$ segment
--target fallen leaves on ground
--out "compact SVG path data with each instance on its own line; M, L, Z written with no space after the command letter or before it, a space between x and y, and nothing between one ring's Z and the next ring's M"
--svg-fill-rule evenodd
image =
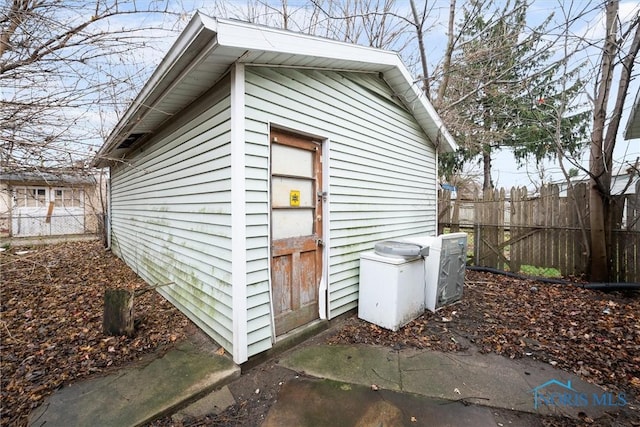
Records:
M11 249L0 253L0 269L2 273L1 295L0 350L2 357L0 361L2 408L0 425L25 425L30 411L41 404L45 397L64 384L140 360L143 356L169 348L171 344L185 337L187 329L193 326L188 319L156 292L145 292L134 298L134 311L136 330L134 336L107 336L102 333L103 297L105 289L144 289L149 286L120 260L104 249L100 242L92 241L29 248Z
M482 352L493 352L512 358L528 357L546 362L556 367L576 374L585 380L599 385L612 392L624 392L630 397L640 397L640 291L608 292L587 290L571 285L544 284L531 280L525 280L487 273L467 271L463 298L460 302L443 308L435 314L428 312L394 332L356 318L350 319L336 334L329 338L330 343L358 343L382 345L398 349L406 347L444 351L462 351L475 344Z
M139 290L148 287L134 272L97 242L82 242L0 252L1 285L0 358L2 409L0 425L25 425L27 414L54 390L72 381L104 373L168 348L176 341L183 339L193 325L176 309L156 292L147 292L135 298L136 334L132 337L109 337L102 334L103 295L105 289L123 288ZM625 392L629 397L640 396L640 296L637 291L628 293L591 291L568 285L552 285L484 273L468 271L463 300L434 313L426 313L395 333L352 317L328 341L334 343L361 343L383 345L398 349L406 347L423 348L444 351L462 351L475 344L482 352L495 352L511 358L528 357L547 362L615 392Z

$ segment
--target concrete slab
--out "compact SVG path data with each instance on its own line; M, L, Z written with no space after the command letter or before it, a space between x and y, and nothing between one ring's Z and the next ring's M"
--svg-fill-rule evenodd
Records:
M573 406L569 405L539 405L536 409L534 389L553 379L566 384L569 380L575 390L589 395L602 394L603 390L592 384L583 381L571 374L554 368L548 364L525 359L510 359L494 354L443 353L430 351L405 350L400 353L400 362L403 380L403 390L444 399L464 399L469 402L495 407L549 415L553 414L577 418L579 413L584 413L591 417L597 417L603 414L607 408L596 405Z
M394 427L424 425L437 427L452 426L460 427L473 426L498 426L489 408L475 406L468 406L461 403L427 398L421 396L387 390L373 391L371 387L328 380L300 379L287 383L279 393L278 400L271 409L262 427L299 426L390 426Z
M612 407L602 404L605 391L568 373L554 368L548 364L527 359L515 360L493 354L449 353L408 349L395 351L385 347L321 344L300 348L280 361L281 365L293 370L321 378L368 386L375 384L385 389L409 392L433 398L461 401L499 408L542 414L553 414L578 418L582 414L596 419ZM570 384L570 390L564 385Z
M190 342L186 342L145 366L124 369L112 375L72 384L56 392L29 416L29 426L60 426L83 425L118 426L133 426L140 425L172 410L240 376L240 368L229 359L198 348Z
M305 346L280 360L280 365L298 372L317 377L330 379L368 386L374 384L382 388L392 390L401 390L401 377L399 367L399 360L397 352L385 347L333 345L320 345L316 346Z
M194 418L203 417L210 414L218 414L226 409L236 403L235 399L230 391L228 386L225 386L220 389L212 392L199 400L180 410L173 415L172 418L176 422L184 420L186 418Z

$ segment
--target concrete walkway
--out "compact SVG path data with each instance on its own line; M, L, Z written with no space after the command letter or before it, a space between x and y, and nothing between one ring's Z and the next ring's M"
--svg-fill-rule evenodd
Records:
M538 419L534 416L524 416L509 414L497 418L490 408L436 399L425 398L421 396L382 389L375 391L366 386L316 379L300 378L289 382L282 388L262 427L305 426L321 427L354 426L399 427L403 426L456 427L488 427L511 424L520 427L539 426Z
M604 391L595 385L583 381L571 374L557 369L548 364L528 359L513 360L494 354L464 353L443 353L427 350L408 349L397 351L385 347L350 345L316 345L300 348L279 361L281 365L310 376L370 387L374 385L380 389L410 393L427 397L547 415L553 414L576 418L585 414L594 419L613 408L602 404ZM587 399L577 400L576 395Z
M465 353L443 353L427 350L406 349L398 351L385 347L357 345L327 345L317 339L316 343L306 343L281 355L278 365L304 375L283 385L275 405L270 410L264 426L374 425L489 426L513 423L524 426L539 425L538 415L554 414L573 418L588 417L596 419L606 411L621 409L615 405L617 397L548 364L528 359L513 360L493 354ZM226 385L240 376L240 369L227 357L214 354L215 349L187 341L147 364L126 368L108 376L79 382L60 389L30 415L29 426L139 426L163 415L174 414L174 419L218 413L236 401Z
M108 376L75 383L56 392L29 416L29 426L112 426L117 427L141 425L163 414L167 414L191 401L240 376L240 369L229 358L217 355L210 349L204 350L188 341L145 365L125 369Z

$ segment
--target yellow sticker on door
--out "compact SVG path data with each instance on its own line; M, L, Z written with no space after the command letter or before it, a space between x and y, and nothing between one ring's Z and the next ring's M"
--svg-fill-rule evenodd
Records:
M300 191L298 190L291 190L290 193L290 206L296 206L294 207L300 206Z

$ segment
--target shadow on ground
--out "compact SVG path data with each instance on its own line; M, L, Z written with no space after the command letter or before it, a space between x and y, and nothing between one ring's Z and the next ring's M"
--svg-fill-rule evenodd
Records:
M489 408L466 404L462 402L427 398L417 395L328 380L303 378L297 378L287 383L282 389L263 426L268 427L293 426L404 426L494 426L499 425L540 426L538 418L532 414L500 411L495 413Z

